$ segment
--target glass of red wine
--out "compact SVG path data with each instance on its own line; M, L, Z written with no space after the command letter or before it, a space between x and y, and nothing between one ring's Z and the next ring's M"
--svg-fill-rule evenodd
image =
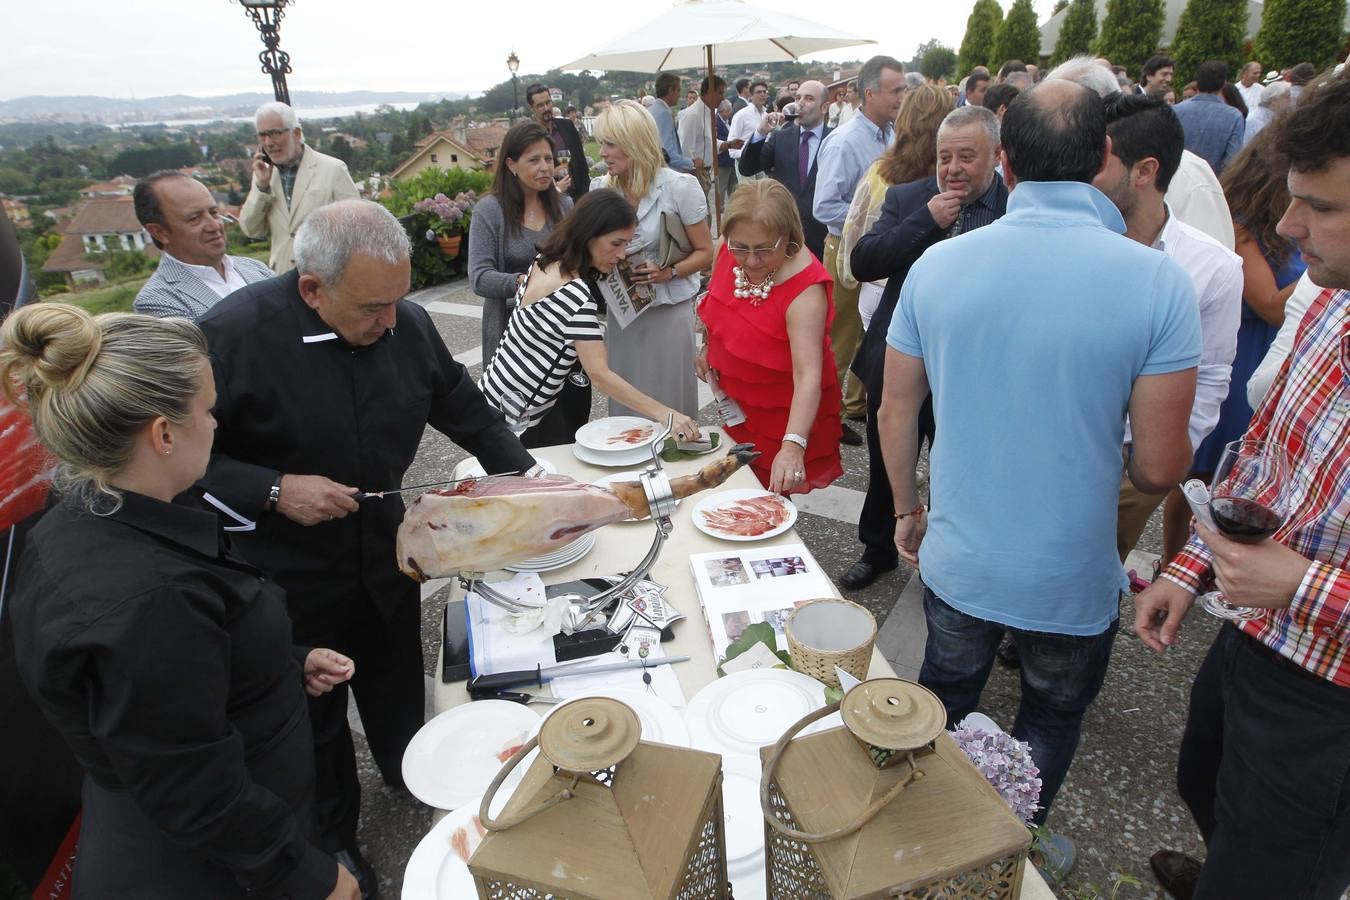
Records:
M1272 442L1244 439L1227 444L1215 470L1210 489L1209 511L1218 530L1230 540L1245 543L1257 543L1274 534L1283 524L1288 511L1289 468L1282 447ZM1252 619L1264 614L1265 609L1234 606L1227 602L1221 591L1213 591L1201 596L1201 605L1210 614L1233 622Z

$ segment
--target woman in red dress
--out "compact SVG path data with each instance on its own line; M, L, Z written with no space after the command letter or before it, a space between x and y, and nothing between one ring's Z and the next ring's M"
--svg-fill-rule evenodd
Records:
M803 245L803 229L794 198L780 182L766 179L744 183L730 199L721 222L725 241L719 248L708 292L698 311L708 337L695 362L699 377L712 382L741 408L746 421L725 428L736 442L753 442L762 453L752 466L767 489L784 494L806 492L832 483L843 471L840 457L840 393L832 358L828 327L833 316L832 283L824 267Z

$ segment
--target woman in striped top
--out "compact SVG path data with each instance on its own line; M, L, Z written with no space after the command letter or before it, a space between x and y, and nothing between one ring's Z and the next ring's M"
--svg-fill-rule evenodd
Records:
M510 320L499 347L485 369L479 386L490 404L501 410L528 449L572 442L575 431L589 419L592 383L604 394L654 420L663 421L673 413L675 434L691 441L701 436L693 419L639 391L609 368L594 281L595 275L608 273L624 256L637 226L635 211L618 192L602 188L587 193L547 239L517 295L517 310Z

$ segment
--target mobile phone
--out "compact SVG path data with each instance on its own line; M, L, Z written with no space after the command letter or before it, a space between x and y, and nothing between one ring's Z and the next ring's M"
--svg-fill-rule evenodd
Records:
M267 164L275 167L275 163L263 148L259 147L257 152Z

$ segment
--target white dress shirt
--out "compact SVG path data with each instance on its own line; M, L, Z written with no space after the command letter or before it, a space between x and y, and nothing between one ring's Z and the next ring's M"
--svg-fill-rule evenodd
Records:
M1242 98L1249 111L1256 109L1259 103L1264 87L1260 79L1249 86L1245 87L1239 81L1235 86L1237 91Z
M1231 214L1221 186L1211 167L1204 159L1188 150L1184 149L1180 165L1167 190L1165 199L1172 214L1187 224L1202 231L1229 250L1235 250L1235 236Z
M248 284L233 265L228 255L223 257L224 278L214 267L190 264L164 253L163 255L172 259L192 272L208 287L221 298L225 297Z
M711 116L713 112L701 98L680 112L678 117L677 132L681 148L684 154L691 159L702 157L704 166L711 167L713 158L716 154L714 134L712 130Z
M1188 434L1194 451L1217 424L1220 406L1228 394L1241 314L1243 279L1241 258L1198 229L1183 222L1169 208L1167 221L1153 245L1179 265L1191 278L1200 312L1202 344L1194 403L1188 423ZM1126 443L1131 439L1128 420L1126 426Z
M751 141L763 119L764 112L751 103L734 113L729 128L728 141L743 140L747 143ZM742 149L729 149L729 154L734 159L741 157Z

